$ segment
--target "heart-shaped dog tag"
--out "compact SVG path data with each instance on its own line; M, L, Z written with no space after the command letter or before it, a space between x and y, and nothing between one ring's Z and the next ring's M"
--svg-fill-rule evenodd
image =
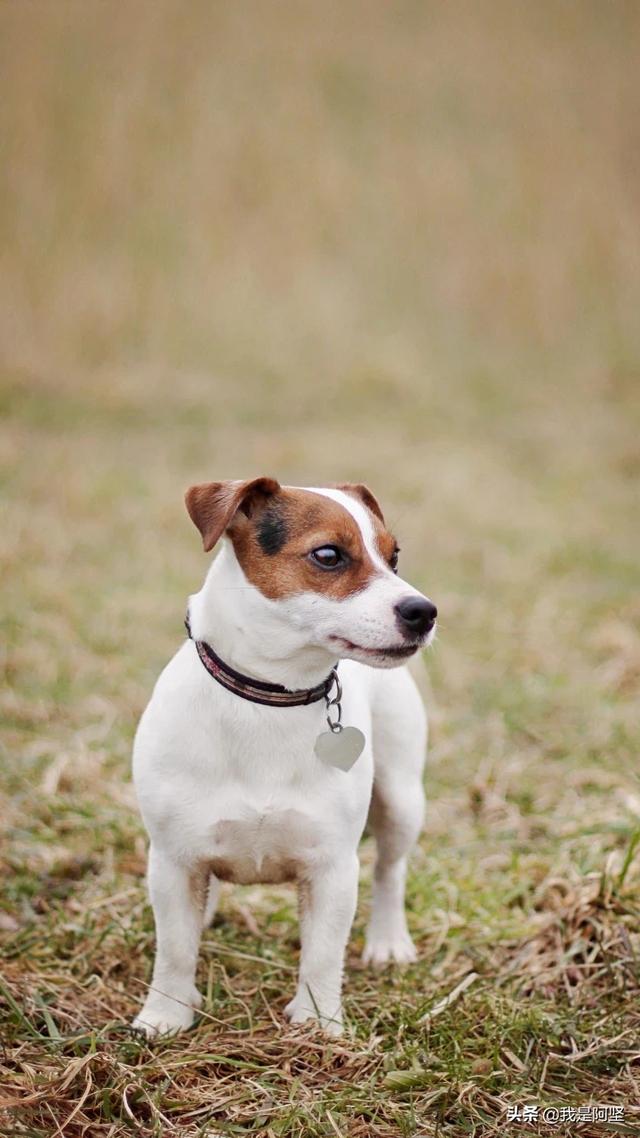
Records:
M314 748L316 756L325 762L346 772L350 770L363 751L365 743L365 736L357 727L347 726L338 731L326 731L317 736Z

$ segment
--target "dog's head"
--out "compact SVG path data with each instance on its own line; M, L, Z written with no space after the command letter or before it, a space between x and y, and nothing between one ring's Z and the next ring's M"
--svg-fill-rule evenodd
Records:
M434 603L397 576L398 545L386 526L381 509L372 492L364 485L351 483L324 488L283 487L274 479L263 477L245 481L214 482L190 487L185 498L189 514L202 535L205 550L209 552L224 533L230 540L239 568L258 599L273 612L273 606L303 635L308 644L322 647L338 658L350 658L378 667L391 667L404 661L433 638L437 613Z

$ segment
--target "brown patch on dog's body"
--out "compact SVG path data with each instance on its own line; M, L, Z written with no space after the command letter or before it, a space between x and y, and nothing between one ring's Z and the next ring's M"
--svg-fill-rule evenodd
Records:
M238 858L218 856L200 860L192 869L189 876L189 887L191 895L199 911L204 913L206 902L210 876L214 876L220 881L236 884L280 884L296 881L300 874L300 865L293 858L278 854L265 856L257 866L251 857Z
M223 858L213 858L209 863L210 872L220 880L228 883L248 885L253 884L266 884L275 885L297 881L299 870L296 862L290 859L272 859L266 856L259 869L248 868L241 862L236 862Z
M367 551L359 525L347 509L335 500L309 490L282 488L249 518L237 513L227 530L239 562L248 580L271 600L307 591L318 592L338 600L344 599L366 588L372 578L382 571ZM380 515L368 507L377 547L382 559L388 564L396 547L395 540L385 527ZM316 566L308 557L312 551L326 545L339 547L348 557L347 563L329 571Z
M205 872L206 881L211 873L220 880L240 884L279 884L304 878L314 860L318 846L317 827L308 815L294 809L285 809L275 813L267 812L235 819L220 819L211 828L211 855L199 861L198 872Z

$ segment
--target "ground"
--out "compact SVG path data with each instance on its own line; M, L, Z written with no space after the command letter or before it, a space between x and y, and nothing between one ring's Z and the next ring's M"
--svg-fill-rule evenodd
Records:
M100 1138L140 1135L389 1136L608 1132L592 1113L597 1104L625 1109L616 1132L640 1134L638 785L640 308L638 9L633 5L494 2L442 5L188 5L145 5L6 4L0 13L2 172L2 640L2 843L0 1133ZM207 562L181 500L191 481L266 473L295 484L354 479L371 484L400 540L402 572L439 604L439 641L425 656L431 724L427 827L412 863L407 907L420 962L376 975L361 967L372 850L364 839L361 899L345 970L348 1034L337 1042L283 1024L298 955L294 893L288 888L229 888L201 953L202 1018L189 1035L149 1046L127 1030L149 982L154 936L144 888L145 844L128 774L132 732L158 672L180 641L186 596L199 587ZM509 1121L509 1108L538 1107L538 1121ZM541 1120L544 1107L565 1111L554 1126Z

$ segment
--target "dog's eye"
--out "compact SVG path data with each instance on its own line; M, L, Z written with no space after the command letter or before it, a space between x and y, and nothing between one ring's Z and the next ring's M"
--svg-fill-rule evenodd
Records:
M345 563L345 558L340 549L331 545L327 545L314 550L309 555L310 559L318 566L324 569L334 569Z
M397 573L398 563L399 549L395 548L390 558L389 563L390 567L394 573Z

